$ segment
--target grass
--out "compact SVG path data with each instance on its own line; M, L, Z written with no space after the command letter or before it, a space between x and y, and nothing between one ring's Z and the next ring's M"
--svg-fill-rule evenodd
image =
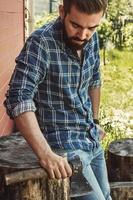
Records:
M133 105L133 58L132 53L133 52L124 50L124 51L114 49L106 52L106 64L104 67L101 63L102 67L102 77L103 83L102 90L101 105L100 112L101 124L106 131L107 132L107 136L103 142L103 146L106 150L108 148L108 144L113 140L125 137L133 137L133 109L132 111Z

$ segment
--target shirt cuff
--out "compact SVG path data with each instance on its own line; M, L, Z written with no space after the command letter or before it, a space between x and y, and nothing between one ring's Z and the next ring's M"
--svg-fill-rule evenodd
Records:
M100 80L97 80L93 82L89 87L91 89L101 87L101 85L102 85Z
M24 101L18 104L17 105L13 110L12 113L13 118L16 117L21 114L28 111L32 111L35 112L36 111L36 107L34 102L32 101L34 100L27 100L25 101Z

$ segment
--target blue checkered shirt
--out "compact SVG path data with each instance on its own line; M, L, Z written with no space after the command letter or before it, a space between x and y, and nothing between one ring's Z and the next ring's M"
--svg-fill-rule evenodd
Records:
M38 120L39 125L50 146L55 149L77 149L88 150L98 144L98 131L95 124L93 123L92 114L92 108L90 98L88 94L88 90L97 87L101 86L99 67L99 50L97 34L96 31L83 50L84 52L84 58L82 64L78 57L66 43L64 40L62 23L59 17L56 21L50 23L35 31L27 40L22 50L16 60L16 67L9 84L9 89L6 95L6 99L4 103L7 109L7 112L12 119L17 116L26 111L34 111Z

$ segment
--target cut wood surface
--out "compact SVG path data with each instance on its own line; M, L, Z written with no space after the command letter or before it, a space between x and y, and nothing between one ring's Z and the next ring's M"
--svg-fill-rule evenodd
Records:
M133 157L133 138L125 138L123 139L117 140L111 143L109 147L109 151L113 154L124 157Z
M0 140L0 167L5 167L15 169L15 171L18 169L29 169L36 168L40 167L38 160L38 159L30 147L27 143L25 139L18 133L14 134L10 135L12 136L1 137Z

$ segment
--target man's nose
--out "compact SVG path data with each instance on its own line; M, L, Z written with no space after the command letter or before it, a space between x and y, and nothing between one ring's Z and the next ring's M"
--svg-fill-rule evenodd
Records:
M85 29L83 29L79 31L78 35L80 39L81 41L82 39L82 41L87 39L89 36L88 31Z

